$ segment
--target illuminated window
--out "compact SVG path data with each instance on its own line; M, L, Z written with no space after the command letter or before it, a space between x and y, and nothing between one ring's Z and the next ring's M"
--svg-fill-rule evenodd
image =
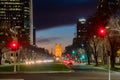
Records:
M81 30L78 30L78 32L81 32Z
M5 11L0 11L0 13L5 13Z
M80 35L77 37L80 38Z
M16 17L13 17L13 19L16 19Z

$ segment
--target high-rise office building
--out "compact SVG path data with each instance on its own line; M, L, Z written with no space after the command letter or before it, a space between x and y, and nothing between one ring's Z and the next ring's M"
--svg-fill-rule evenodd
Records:
M87 31L86 26L85 22L86 24L86 19L79 19L77 23L77 38L81 38L86 35Z
M6 31L12 34L10 35L14 35L13 34L17 36L15 37L17 37L19 41L22 46L25 46L31 43L33 43L33 23L30 22L32 22L31 18L32 20L32 13L31 15L32 9L31 4L32 6L32 1L28 0L0 0L0 31Z
M82 47L85 42L86 42L87 36L87 32L86 19L79 19L77 22L77 32L76 36L73 40L73 46L78 47Z

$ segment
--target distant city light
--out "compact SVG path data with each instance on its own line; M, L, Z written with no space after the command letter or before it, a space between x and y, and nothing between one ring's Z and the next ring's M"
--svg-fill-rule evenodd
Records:
M75 52L76 51L72 50L72 54L75 54Z
M85 58L85 55L81 55L81 59L84 60L85 60L86 56Z
M50 63L55 61L52 59L47 59L45 60L40 60L32 61L34 60L30 61L25 61L25 64L30 65L28 64L32 64L45 63Z
M82 48L84 45L85 44L81 44Z
M82 18L84 19L79 19L79 23L80 21L83 25L86 21L86 19Z

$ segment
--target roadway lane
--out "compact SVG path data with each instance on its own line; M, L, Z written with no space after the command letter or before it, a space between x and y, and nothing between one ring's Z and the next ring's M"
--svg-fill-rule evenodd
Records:
M108 71L105 69L97 67L90 66L85 64L76 64L70 67L74 70L76 71L74 72L58 72L60 71L56 72L36 72L38 73L34 72L29 72L13 73L0 73L0 79L3 80L10 79L10 80L14 79L18 79L19 80L19 79L24 80L108 80ZM120 80L120 73L114 72L112 72L111 75L111 80Z
M108 80L108 74L107 73L99 72L70 72L68 73L21 73L7 74L0 74L0 78L1 80L4 79L2 80L7 79L16 79L31 80ZM120 74L116 73L112 73L111 76L112 79L110 80L120 80Z

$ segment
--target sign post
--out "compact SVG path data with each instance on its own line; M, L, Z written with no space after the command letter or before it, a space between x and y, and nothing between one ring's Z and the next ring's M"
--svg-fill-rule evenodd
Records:
M15 50L14 57L14 72L16 72L16 52Z

